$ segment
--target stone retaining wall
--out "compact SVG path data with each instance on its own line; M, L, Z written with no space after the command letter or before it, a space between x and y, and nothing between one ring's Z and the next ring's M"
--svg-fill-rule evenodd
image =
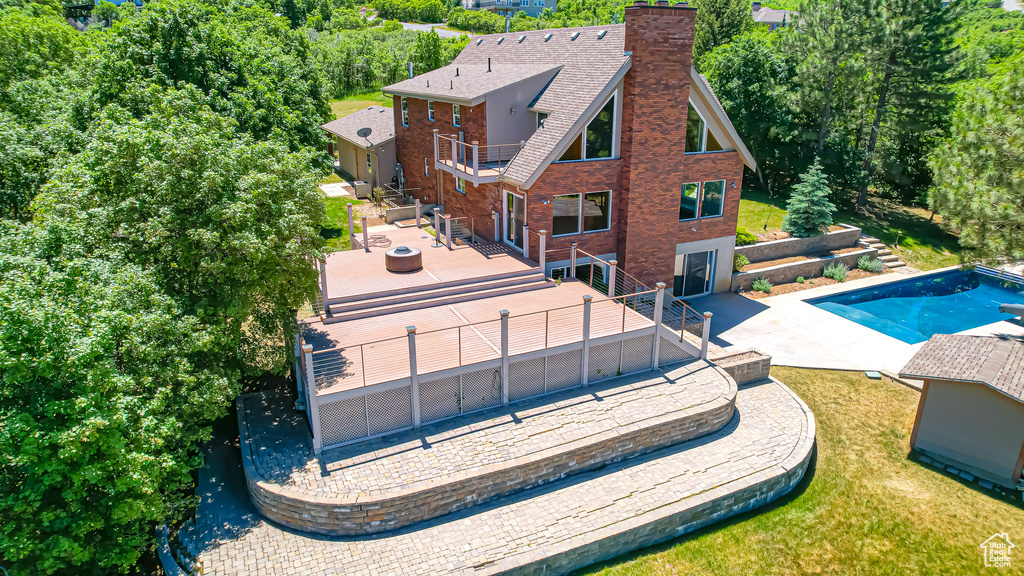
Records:
M832 232L819 236L807 238L791 238L766 242L761 242L751 245L737 246L734 253L746 256L751 263L761 262L808 254L822 253L856 246L861 234L861 229L850 225L841 224L845 229Z
M711 359L714 363L723 369L740 385L769 378L772 357L755 349L751 349Z
M815 424L813 414L803 401L786 388L789 393L797 400L805 414L807 426L799 443L788 457L779 464L695 496L698 503L691 503L677 512L646 522L643 516L638 517L634 528L614 533L609 530L599 530L587 533L560 545L561 550L554 550L549 546L538 552L534 562L522 562L520 558L510 558L504 562L511 568L489 571L488 574L510 574L536 576L552 576L571 573L579 568L678 537L724 519L758 508L788 493L799 484L808 469L815 447Z
M758 278L765 278L774 285L793 282L800 276L807 278L819 276L825 266L835 262L843 263L852 269L856 268L858 259L862 256L867 255L873 258L877 256L878 250L873 248L865 248L865 249L829 257L793 262L745 272L739 272L732 275L731 291L749 290L753 281Z
M252 503L262 515L282 525L305 532L328 535L365 535L400 528L613 463L710 434L724 427L733 416L737 387L724 369L715 367L729 382L728 392L707 404L615 431L608 432L572 443L556 453L544 452L487 467L475 472L451 476L434 484L412 490L394 489L382 495L331 495L315 497L266 481L250 452L251 446L247 430L244 400L238 399L239 430L248 490Z

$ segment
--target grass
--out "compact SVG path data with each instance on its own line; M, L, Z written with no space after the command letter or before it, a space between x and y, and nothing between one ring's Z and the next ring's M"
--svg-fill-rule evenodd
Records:
M997 531L1024 538L1024 510L1019 496L999 495L917 461L906 454L919 394L895 384L866 379L862 373L772 367L773 374L793 389L811 408L817 420L817 457L803 483L779 502L677 540L583 572L605 576L636 575L780 575L827 574L852 575L933 574L953 575L1011 573L984 567L979 544ZM1018 554L1013 564L1024 561Z
M393 103L392 99L378 92L369 92L361 94L351 95L343 99L333 100L330 103L332 113L335 118L340 118L375 104L393 108Z
M865 233L875 237L894 249L895 253L908 265L923 270L928 270L956 265L960 249L956 237L942 230L939 224L941 217L936 216L934 222L929 222L930 211L922 209L905 207L872 198L872 212L868 214L850 211L840 211L834 217L835 222L848 223L862 228ZM784 199L771 197L759 191L744 189L742 194L737 225L743 226L755 234L763 231L766 223L769 230L781 228L785 203ZM900 241L896 247L897 236Z
M326 217L324 224L321 229L320 234L325 240L325 251L330 252L347 250L351 247L348 222L347 204L360 205L362 201L346 197L323 197L325 207ZM354 223L355 233L361 232L359 225Z

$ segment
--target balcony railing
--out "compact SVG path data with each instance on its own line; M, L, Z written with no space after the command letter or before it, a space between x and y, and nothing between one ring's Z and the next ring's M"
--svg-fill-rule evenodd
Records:
M480 145L475 141L468 143L459 141L456 137L443 135L434 131L434 142L435 168L447 171L476 185L483 183L496 182L498 178L525 145L525 141L513 144Z

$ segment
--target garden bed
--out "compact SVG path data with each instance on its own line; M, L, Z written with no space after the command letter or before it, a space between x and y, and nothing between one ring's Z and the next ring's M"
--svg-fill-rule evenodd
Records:
M742 292L741 295L754 300L830 285L839 283L833 279L820 277L807 278L804 283L793 282L775 285L771 289L770 293L766 293L750 290ZM858 269L850 270L847 275L846 281L856 280L893 272L889 268L884 268L879 273L873 273Z
M835 250L820 254L795 256L760 262L751 263L741 268L740 272L747 272L753 270L763 269L784 264L825 258L829 258L840 255L863 250L860 246L857 246Z

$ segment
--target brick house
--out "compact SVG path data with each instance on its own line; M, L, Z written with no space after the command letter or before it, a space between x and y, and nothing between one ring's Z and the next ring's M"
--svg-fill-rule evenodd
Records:
M753 170L756 165L707 83L690 64L696 10L684 5L638 3L625 9L625 24L478 36L447 66L383 88L394 100L396 155L403 184L425 204L437 204L454 217L472 218L477 238L501 242L537 254L540 230L547 231L546 271L555 278L566 272L570 243L593 255L612 260L645 283L666 282L677 296L692 296L729 289L744 164Z

